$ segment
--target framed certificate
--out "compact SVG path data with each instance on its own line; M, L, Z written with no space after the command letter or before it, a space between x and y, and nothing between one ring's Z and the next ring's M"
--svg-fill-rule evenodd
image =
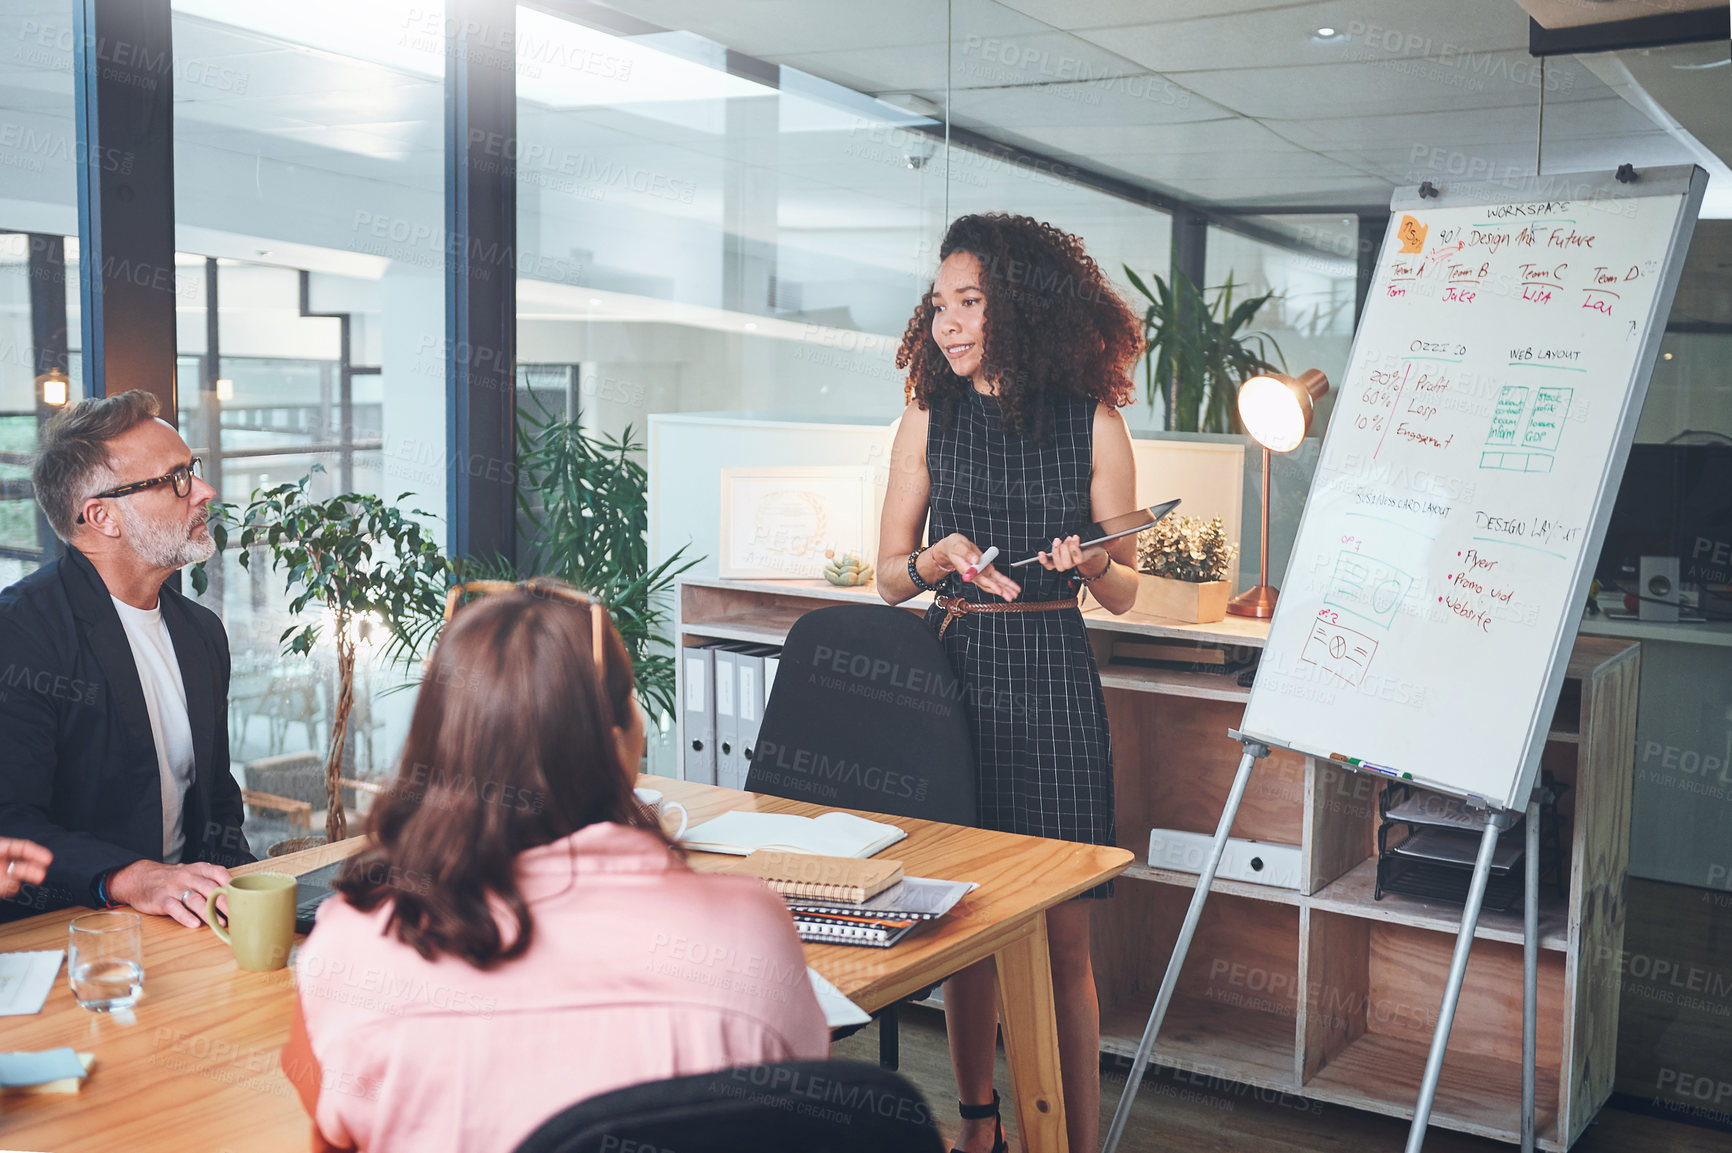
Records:
M875 542L873 467L850 466L722 467L719 575L725 578L762 579L817 579L828 556L852 553L872 561Z

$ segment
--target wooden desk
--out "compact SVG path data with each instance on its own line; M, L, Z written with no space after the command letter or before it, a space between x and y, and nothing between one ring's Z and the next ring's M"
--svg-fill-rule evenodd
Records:
M144 916L145 995L128 1017L84 1012L72 999L63 968L42 1014L4 1020L6 1050L34 1050L68 1046L97 1055L90 1077L77 1095L0 1095L0 1148L102 1153L198 1150L202 1153L305 1153L311 1125L279 1066L278 1053L287 1039L293 996L292 972L250 973L236 968L230 951L207 930L188 930L166 918ZM1066 1150L1044 910L1120 872L1131 859L1128 852L894 818L910 837L892 850L915 875L978 881L982 886L942 921L889 950L807 945L807 960L861 1007L874 1011L985 957L996 957L1001 977L1001 1009L1020 1125L1030 1150ZM694 823L732 808L814 813L815 806L659 778L643 779L688 806ZM67 921L84 910L68 910L0 926L0 951L65 948ZM300 874L360 850L357 838L235 870ZM712 867L723 859L694 853L694 868Z
M1127 850L992 832L899 817L880 817L907 831L908 837L883 852L902 861L911 875L978 882L980 886L946 917L889 950L806 944L807 961L864 1010L875 1011L987 957L995 958L999 976L1000 1015L1018 1124L1028 1151L1067 1150L1045 911L1123 871L1133 857ZM663 778L644 778L644 782L686 805L694 825L733 808L811 815L825 810L822 806ZM729 859L693 853L692 866L701 870Z

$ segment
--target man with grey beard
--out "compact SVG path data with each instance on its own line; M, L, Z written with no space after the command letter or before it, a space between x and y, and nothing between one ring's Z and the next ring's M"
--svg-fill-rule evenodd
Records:
M136 390L71 405L47 422L31 469L37 503L66 547L60 557L0 594L0 836L29 840L53 853L45 880L0 903L0 921L75 904L128 907L194 927L202 925L207 895L230 880L226 867L253 860L242 831L243 801L231 771L227 735L228 643L219 617L164 584L174 572L215 552L205 519L215 491L199 478L199 462L172 426L160 419L153 395Z

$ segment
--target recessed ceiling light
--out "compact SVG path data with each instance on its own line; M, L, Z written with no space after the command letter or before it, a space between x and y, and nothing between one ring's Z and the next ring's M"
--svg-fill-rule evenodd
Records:
M1662 354L1664 360L1668 361L1673 359L1673 354L1670 352L1666 352Z
M591 306L599 306L602 302L600 298L589 298L588 303Z
M757 327L756 323L748 322L743 325L745 331L756 331Z
M1328 26L1317 28L1316 35L1318 38L1327 39L1336 36L1336 29Z

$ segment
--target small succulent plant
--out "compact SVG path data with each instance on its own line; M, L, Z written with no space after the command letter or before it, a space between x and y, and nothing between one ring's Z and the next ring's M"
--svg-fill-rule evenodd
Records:
M837 557L832 555L826 562L823 571L824 579L833 585L845 587L866 585L872 581L874 576L874 567L850 552Z
M1153 575L1193 582L1202 582L1230 579L1238 550L1237 545L1229 543L1222 517L1218 515L1210 519L1180 515L1167 517L1138 536L1137 566L1140 571Z

